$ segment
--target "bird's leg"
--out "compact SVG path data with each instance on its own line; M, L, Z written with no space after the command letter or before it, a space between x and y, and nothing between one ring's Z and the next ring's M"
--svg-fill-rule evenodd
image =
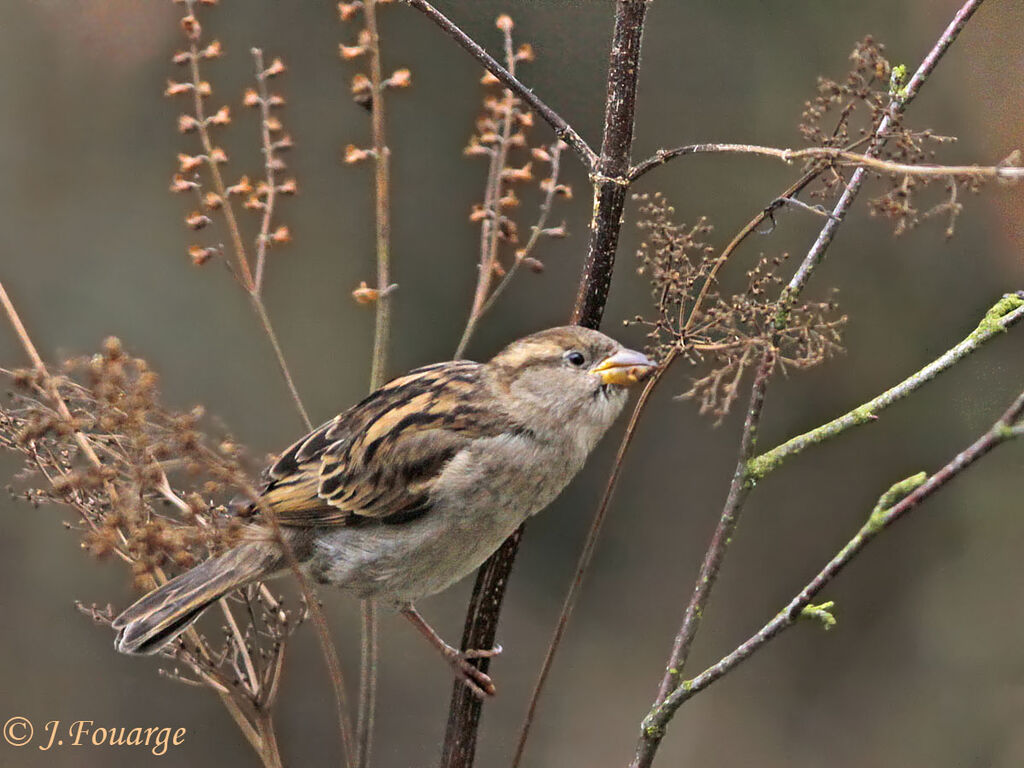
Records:
M412 604L407 604L400 609L401 614L406 617L421 634L439 651L452 667L457 677L464 683L480 698L496 694L496 689L490 677L471 663L472 659L485 659L498 655L502 650L500 646L486 650L471 650L461 651L446 643L416 610Z

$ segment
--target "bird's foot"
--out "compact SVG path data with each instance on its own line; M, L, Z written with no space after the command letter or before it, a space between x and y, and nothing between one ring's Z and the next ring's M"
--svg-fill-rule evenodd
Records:
M496 689L490 677L484 672L472 664L472 660L490 658L496 656L502 652L500 645L490 649L473 649L462 651L446 644L442 652L455 672L456 677L460 680L479 698L483 699L496 694Z

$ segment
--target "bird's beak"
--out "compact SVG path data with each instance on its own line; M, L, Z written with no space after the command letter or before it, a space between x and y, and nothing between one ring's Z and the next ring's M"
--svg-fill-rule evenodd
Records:
M656 363L640 352L628 349L622 349L602 361L590 369L590 373L598 375L604 384L626 387L636 384L649 376L657 367Z

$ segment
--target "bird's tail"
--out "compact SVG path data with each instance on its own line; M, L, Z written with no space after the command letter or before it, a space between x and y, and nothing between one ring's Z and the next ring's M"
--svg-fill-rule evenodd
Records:
M120 614L111 624L118 632L114 645L118 651L128 654L154 654L188 628L208 606L234 589L243 586L279 569L282 564L282 557L277 547L269 542L253 542L240 545L219 556L212 558L181 574L145 595Z

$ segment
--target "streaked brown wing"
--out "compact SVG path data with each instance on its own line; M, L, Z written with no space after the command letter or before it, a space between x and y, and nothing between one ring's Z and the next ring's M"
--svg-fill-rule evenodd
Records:
M421 368L384 386L355 406L292 445L269 470L269 482L262 496L283 525L302 526L357 524L364 518L396 523L417 517L429 508L430 490L448 460L475 438L497 435L516 427L507 417L476 405L487 400L482 395L481 364L459 361Z

